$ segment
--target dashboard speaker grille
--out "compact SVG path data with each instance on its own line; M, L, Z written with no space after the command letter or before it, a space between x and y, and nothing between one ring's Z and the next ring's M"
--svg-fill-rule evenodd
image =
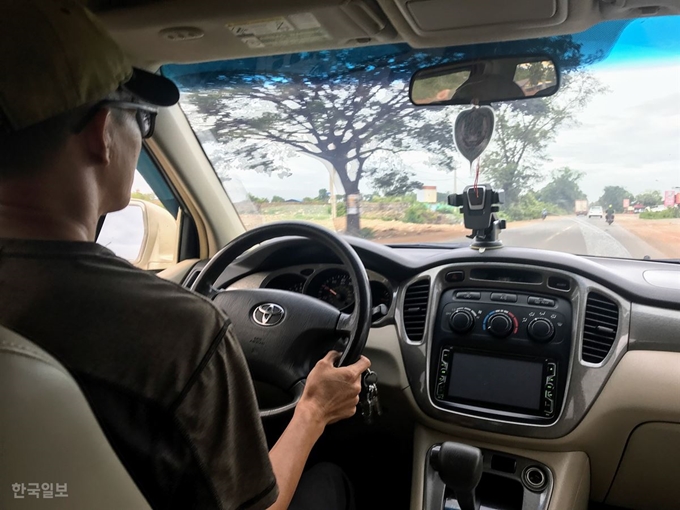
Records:
M619 311L618 307L613 301L598 293L592 292L588 295L586 306L582 353L582 360L586 362L597 364L603 361L608 354L616 338L618 326Z
M421 341L424 335L429 296L430 283L429 280L421 280L412 284L406 289L404 301L403 316L405 332L410 340L415 341Z

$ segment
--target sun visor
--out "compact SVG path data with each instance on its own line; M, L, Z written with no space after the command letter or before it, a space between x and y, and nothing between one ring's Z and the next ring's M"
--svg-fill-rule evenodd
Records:
M194 62L251 57L393 42L398 39L398 33L375 0L298 0L294 2L283 2L279 0L250 0L246 2L237 2L206 0L194 0L190 2L180 1L156 2L99 12L107 27L117 41L139 67L143 67L140 63Z
M519 23L552 24L561 22L555 19L559 0L523 0L511 3L511 8L506 0L408 0L402 3L410 18L414 29L425 32L450 30L464 28L498 24Z
M600 17L594 3L589 0L516 0L510 3L506 0L380 0L380 4L405 41L414 47L426 47L449 46L535 38L581 31L598 21Z

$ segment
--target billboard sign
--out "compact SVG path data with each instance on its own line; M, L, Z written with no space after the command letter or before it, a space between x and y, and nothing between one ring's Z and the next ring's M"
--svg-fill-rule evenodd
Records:
M674 191L670 190L664 192L664 205L667 207L673 207L675 203L675 195Z

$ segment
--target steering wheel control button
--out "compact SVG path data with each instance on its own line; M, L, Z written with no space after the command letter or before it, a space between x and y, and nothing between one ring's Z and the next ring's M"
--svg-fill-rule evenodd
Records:
M555 307L555 300L551 299L531 296L527 300L527 304L546 307Z
M530 322L527 328L527 335L533 340L539 342L549 342L555 336L555 328L550 320L541 318L537 318Z
M513 303L517 302L517 298L518 299L516 294L502 293L491 293L490 299L493 301L507 302L511 302Z
M462 334L468 333L473 328L475 323L473 314L469 311L464 309L458 309L453 313L449 319L449 322L452 330L457 333Z
M285 316L285 311L283 307L274 303L265 303L255 307L252 313L252 320L257 324L264 327L270 327L275 326L281 323Z
M464 279L464 272L462 271L450 271L445 274L445 281L449 283L458 283L463 281Z

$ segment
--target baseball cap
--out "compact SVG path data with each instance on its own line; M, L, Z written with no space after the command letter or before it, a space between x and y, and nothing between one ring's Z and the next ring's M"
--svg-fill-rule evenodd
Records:
M127 57L95 16L76 0L2 0L2 12L0 16L0 133L10 133L18 131L74 109L103 99L112 92L122 88L138 101L155 106L171 106L179 100L179 92L174 83L165 77L132 67Z

